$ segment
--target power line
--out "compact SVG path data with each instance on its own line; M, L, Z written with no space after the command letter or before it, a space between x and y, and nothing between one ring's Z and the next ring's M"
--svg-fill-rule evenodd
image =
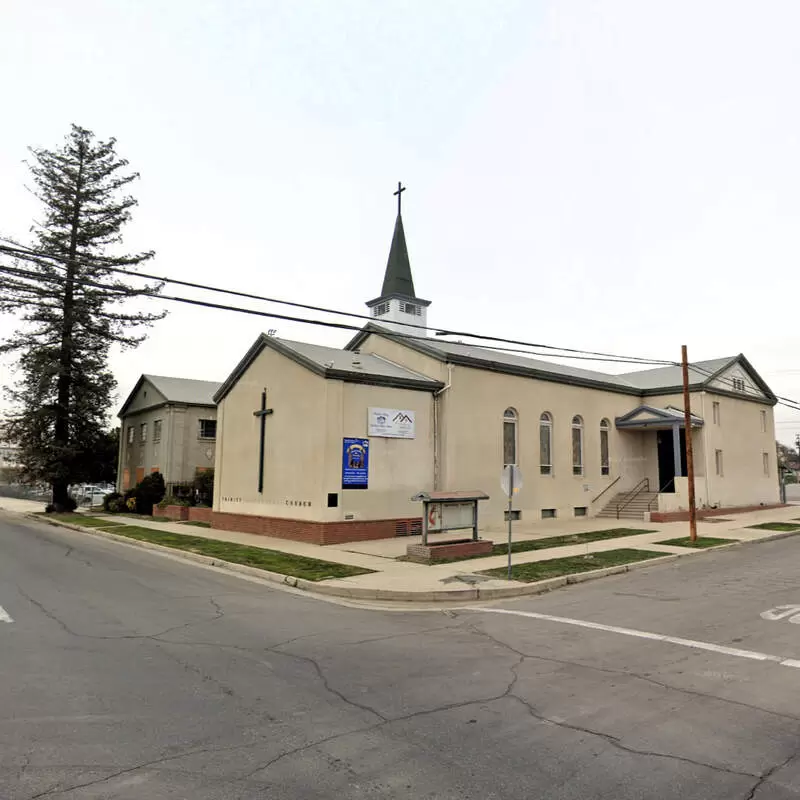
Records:
M134 271L112 266L107 258L93 257L104 269L133 277L178 285L185 287L278 304L306 310L375 322L375 318L371 316L291 301L172 278ZM544 344L455 330L449 330L412 323L398 322L398 324L408 328L434 332L438 335L459 336L488 341L586 355L593 355L601 357L595 360L618 359L625 363L642 363L648 365L678 365L674 361L633 356L621 355ZM68 261L67 257L54 255L22 247L11 240L0 237L0 241L10 242L14 247L0 246L0 252L6 252L20 257L52 259L56 261ZM81 257L76 260L91 266L91 262Z
M140 290L122 291L98 282L82 278L80 283L106 291L108 294L127 298L144 297L227 311L324 327L359 332L363 330L362 326L281 314L187 298ZM469 344L457 343L463 346L492 351L506 352L534 356L552 357L553 353L544 353L517 348L501 347L490 348L477 344ZM590 356L567 354L558 354L558 358L592 361L605 361L611 363L624 363L641 364L641 361L633 361L620 357L601 358ZM375 331L376 335L390 338L430 342L430 337L387 331ZM29 271L14 269L13 274L24 273L27 278L37 275ZM0 274L13 270L0 266Z
M572 348L566 348L464 332L443 330L410 323L398 323L414 329L433 330L442 335L459 336L563 352L540 352L515 348L458 343L463 346L527 355L602 362L666 366L681 366L675 361L648 359L635 356L631 357ZM364 326L359 326L268 312L136 289L123 291L82 277L81 283L121 297L145 297L292 322L342 330L361 331ZM96 257L104 269L134 277L185 286L191 288L221 293L326 313L374 321L373 317L232 290L197 283L136 272L104 264L108 259ZM57 256L21 247L14 242L15 248L0 245L0 251L32 260L45 258L64 262L67 257ZM38 273L7 267L0 267L0 271L20 277L54 283L59 282L59 278L42 276ZM429 341L429 337L393 332L382 333L376 331L377 335L410 340ZM800 402L785 397L774 395L780 404L795 411L800 411ZM717 378L722 381L728 381L737 392L760 398L760 394L736 388L733 379ZM709 377L715 374L693 362L691 368ZM92 266L81 257L77 260ZM0 241L12 241L0 237Z

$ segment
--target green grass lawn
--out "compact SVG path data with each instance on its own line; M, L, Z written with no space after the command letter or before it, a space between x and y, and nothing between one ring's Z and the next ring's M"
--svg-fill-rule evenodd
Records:
M121 526L123 523L110 519L75 513L58 513L54 514L42 514L45 518L50 520L67 522L73 524L91 528L101 528Z
M541 539L512 542L512 553L526 552L580 544L651 533L656 532L651 530L622 528L614 528L605 530L550 537ZM505 555L508 551L508 542L494 544L491 555ZM485 555L477 555L443 560L434 562L437 564L490 557ZM396 560L404 560L403 556Z
M689 537L684 537L663 541L657 542L657 544L703 549L729 544L736 540L727 539L712 537L704 537L698 536L693 543Z
M83 526L103 529L109 528L117 535L203 555L234 563L240 564L312 581L348 577L370 573L372 570L295 555L267 549L200 537L123 524L105 519L75 514L50 514L48 518L57 521L64 521Z
M655 531L640 529L615 528L601 531L595 531L552 537L541 539L512 542L512 553L526 552L605 540L650 533ZM508 549L507 543L493 545L493 555L506 554Z
M522 564L512 565L512 580L531 582L567 575L663 557L668 554L651 551L623 548L615 550L592 553L585 556L578 556L559 558ZM507 575L507 567L494 568L480 573L504 579Z
M202 521L185 521L180 524L186 525L205 528L212 528L211 523Z
M788 522L769 522L748 526L749 528L782 532L790 532L800 530L800 523Z

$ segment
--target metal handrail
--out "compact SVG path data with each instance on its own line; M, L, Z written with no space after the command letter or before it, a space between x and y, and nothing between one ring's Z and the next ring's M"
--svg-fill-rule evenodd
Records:
M649 501L648 506L648 512L650 512L652 507L653 503L656 503L658 499L658 495L663 492L663 491L669 484L672 480L674 483L674 477L673 479L666 481L664 485L660 487L654 497Z
M595 502L612 487L620 480L622 476L620 475L613 481L594 498L590 501L593 503Z
M619 519L620 512L636 498L642 491L649 490L649 478L643 478L631 491L624 496L623 501L617 504L616 511L616 517Z

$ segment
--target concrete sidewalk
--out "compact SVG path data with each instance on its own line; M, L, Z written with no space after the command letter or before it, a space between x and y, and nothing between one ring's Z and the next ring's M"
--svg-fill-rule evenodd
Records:
M323 546L251 534L216 530L180 522L161 522L99 512L90 516L107 517L110 522L230 542L373 570L369 574L314 583L237 565L230 568L322 594L369 600L421 601L489 599L536 593L571 583L638 568L639 564L620 566L532 583L499 579L477 573L506 565L508 556L501 555L428 566L400 560L408 544L420 541L420 536ZM663 552L665 559L694 556L709 551L656 544L660 541L688 536L687 522L649 523L628 520L585 519L514 526L514 542L619 528L644 530L649 532L601 541L512 554L513 565L626 548ZM774 539L787 534L747 528L762 522L788 522L800 517L800 507L790 506L785 508L743 513L698 523L698 535L731 540L731 544ZM41 503L0 498L0 510L29 515L43 510ZM171 549L173 555L220 565L219 560ZM483 535L501 545L506 538L486 531ZM663 563L661 559L651 559L640 566ZM128 544L145 545L134 540L124 539ZM448 534L441 534L434 538L446 539ZM76 514L75 525L79 525L80 514ZM156 545L146 545L151 548L164 549Z

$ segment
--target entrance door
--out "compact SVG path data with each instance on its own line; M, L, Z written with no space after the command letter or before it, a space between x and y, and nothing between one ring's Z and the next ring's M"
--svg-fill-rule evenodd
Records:
M674 443L672 430L658 430L657 438L659 482L658 491L665 493L674 493L675 464ZM686 475L685 442L685 430L680 430L681 465L682 475Z

